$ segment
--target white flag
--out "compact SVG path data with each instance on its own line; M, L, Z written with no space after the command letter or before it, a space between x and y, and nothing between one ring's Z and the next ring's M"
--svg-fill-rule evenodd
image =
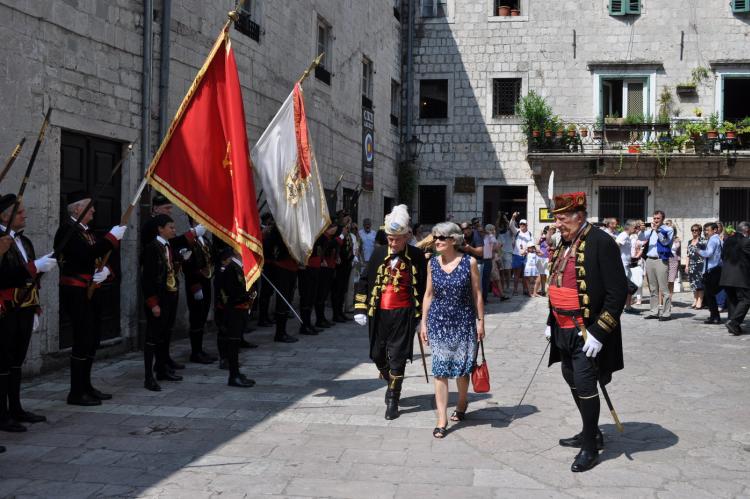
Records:
M302 264L306 264L316 240L330 223L327 205L309 135L301 86L297 83L251 152L252 163L265 195L267 202L276 224L292 257Z

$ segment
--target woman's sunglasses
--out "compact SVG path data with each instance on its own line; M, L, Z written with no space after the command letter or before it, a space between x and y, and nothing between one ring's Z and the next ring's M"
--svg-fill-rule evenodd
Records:
M433 238L439 241L445 241L451 239L453 239L452 236L446 236L441 235L437 236L433 236L435 237Z

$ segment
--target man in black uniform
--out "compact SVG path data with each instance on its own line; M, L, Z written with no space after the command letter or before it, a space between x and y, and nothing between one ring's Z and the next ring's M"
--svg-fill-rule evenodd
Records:
M217 303L221 311L218 315L217 322L221 321L218 340L223 357L227 360L229 370L228 385L236 387L251 387L255 385L255 381L244 376L239 369L239 351L241 339L249 318L249 312L256 294L255 292L246 290L245 280L240 256L229 247L224 247L219 254L221 265L216 277Z
M348 289L349 281L352 270L352 264L354 256L352 239L350 234L351 218L347 211L342 210L337 215L338 221L338 229L336 235L336 240L339 249L335 275L331 292L331 299L333 311L333 321L343 323L352 320L345 315L345 299Z
M276 342L292 343L298 341L298 338L289 335L286 330L289 308L287 301L292 302L294 295L295 284L297 279L297 273L299 265L290 254L277 227L274 227L263 240L263 248L266 267L270 272L266 274L284 298L277 296L275 303L275 324L276 330L274 338ZM263 286L269 284L264 281Z
M99 345L101 330L101 307L96 294L88 298L88 289L91 284L99 284L113 277L110 269L106 266L99 269L101 258L109 252L118 249L127 226L114 226L103 238L97 238L88 225L94 217L95 210L92 206L78 223L77 221L91 200L91 196L87 193L80 191L69 195L67 201L67 215L62 222L55 235L54 246L59 253L60 271L59 291L61 312L68 315L73 329L73 343L71 355L71 387L67 400L68 404L85 406L100 405L102 401L113 397L96 389L91 384L91 371L96 351ZM67 242L61 247L66 238Z
M212 250L212 244L207 237L197 236L190 257L184 263L182 268L185 279L185 288L189 313L191 353L190 358L191 363L210 364L217 358L208 354L203 350L203 343L204 329L210 309L212 289L211 281L214 275L214 266Z
M26 210L20 201L15 217L10 221L13 208L17 198L13 193L0 197L0 234L8 233L10 242L7 246L7 250L0 255L0 430L14 432L26 431L26 427L19 423L34 423L46 421L44 416L34 414L23 409L20 400L21 368L26 356L32 333L38 329L40 312L38 289L33 283L38 272L48 272L56 266L57 262L48 254L36 260L33 244L22 232L26 224Z
M0 236L0 258L2 258L8 250L13 242L13 239L9 236ZM0 318L5 310L4 309L2 304L0 304ZM6 448L0 444L0 453L6 452ZM7 382L0 378L0 383L4 383Z
M385 219L385 229L389 245L376 247L371 257L366 278L360 278L355 296L355 321L362 326L366 325L369 318L370 357L374 362L382 378L388 383L385 399L386 406L385 419L392 420L399 416L399 401L407 361L412 359L414 335L421 313L421 302L426 286L426 261L420 249L407 244L410 237L410 218L405 205L397 205Z
M158 233L155 217L162 214L172 217L173 205L169 199L162 195L157 193L152 200L152 216L144 222L141 231L141 242L142 248L149 244L157 237ZM203 225L199 224L179 236L176 235L169 241L172 252L177 256L178 261L188 261L198 237L205 236L206 230ZM169 351L171 340L172 332L171 328L164 333L166 341L163 345L167 352L167 367L172 370L184 369L185 366L171 358Z
M308 260L306 267L298 272L298 283L299 287L301 315L303 323L300 327L299 334L304 334L313 335L318 334L321 330L312 325L312 312L316 302L317 296L317 292L320 276L320 269L324 254L324 245L327 240L322 234L315 242Z
M258 311L258 327L268 327L274 324L274 320L269 317L269 308L271 299L274 294L273 288L261 277L257 282L259 288ZM261 217L262 238L264 242L275 229L275 222L271 213L266 212ZM264 266L262 272L267 278L273 281L274 267Z
M618 248L611 236L586 222L586 193L576 192L555 196L553 213L562 237L561 243L554 251L551 261L549 287L549 301L550 309L545 334L551 342L549 365L561 361L562 374L570 389L582 419L583 429L578 435L558 441L562 446L581 448L571 467L572 472L582 472L590 469L598 463L598 452L603 446L603 436L598 427L600 404L597 381L605 386L610 380L613 372L624 369L620 319L626 299L628 287Z
M323 252L319 273L318 286L316 290L315 312L316 318L315 327L322 329L331 327L335 324L327 320L325 316L325 306L327 299L331 292L335 277L339 252L339 246L336 241L335 236L337 229L337 225L333 222L320 237L316 243L321 245Z
M730 333L736 336L743 333L741 325L750 308L750 238L747 237L750 232L750 224L746 222L738 223L736 235L725 238L722 251L722 270L719 284L727 292L728 319L725 325Z

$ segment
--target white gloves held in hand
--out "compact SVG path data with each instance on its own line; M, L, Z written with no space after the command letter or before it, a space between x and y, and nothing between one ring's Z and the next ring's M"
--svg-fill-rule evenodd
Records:
M57 260L52 257L52 253L48 253L50 254L45 255L34 261L34 265L38 272L46 273L50 271L57 266Z
M367 315L362 313L358 314L355 314L353 318L356 323L361 326L366 326L367 324Z
M197 224L197 225L193 227L193 229L197 237L199 237L204 236L206 232L206 227L201 224Z
M40 326L40 320L39 315L35 314L34 313L33 319L32 332L37 332Z
M180 256L182 257L183 261L185 261L189 260L192 254L192 251L186 248L182 248L179 252Z
M204 299L204 295L202 289L200 289L193 293L193 297L196 301L200 301Z
M108 267L104 267L99 271L94 273L94 274L92 279L95 284L100 284L106 280L109 276L111 272L110 271Z
M588 334L582 350L586 355L586 356L594 359L601 350L603 346L592 334ZM583 333L579 331L578 336L583 336Z
M551 339L551 327L548 325L545 330L544 334L547 341L550 341Z
M112 227L109 232L114 237L119 241L123 239L126 229L127 231L127 226L122 225L119 225Z

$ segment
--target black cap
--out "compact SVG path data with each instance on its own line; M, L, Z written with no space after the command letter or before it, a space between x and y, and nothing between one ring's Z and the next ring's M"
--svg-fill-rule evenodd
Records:
M266 212L261 215L261 221L265 223L266 223L269 221L273 221L273 216L270 212Z
M153 207L166 205L168 204L172 204L172 201L171 201L163 195L159 193L158 193L153 196L152 201L152 205Z
M169 215L163 214L159 214L154 217L154 221L155 223L157 228L163 227L167 225L169 223L173 223L174 221Z
M227 245L224 245L218 252L218 257L220 261L230 258L234 256L234 250L231 246Z
M0 214L12 206L15 202L18 197L14 194L7 194L0 197Z
M87 199L93 199L90 193L84 190L78 190L80 191L75 191L67 195L67 203L68 205Z

